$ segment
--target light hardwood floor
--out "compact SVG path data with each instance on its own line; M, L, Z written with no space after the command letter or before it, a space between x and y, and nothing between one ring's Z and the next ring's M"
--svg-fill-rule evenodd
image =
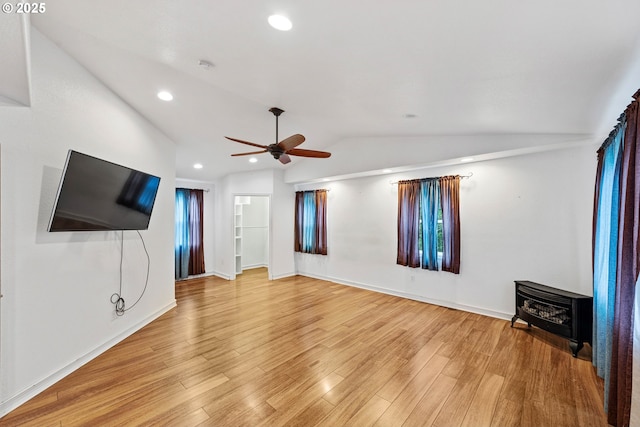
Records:
M581 350L578 358L572 358L566 341L536 329L492 318L304 277L267 281L265 269L247 271L234 282L211 277L176 283L177 307L0 420L2 426L76 426L164 425L171 426L460 426L607 426L602 405L602 381L596 377L590 361L590 346Z

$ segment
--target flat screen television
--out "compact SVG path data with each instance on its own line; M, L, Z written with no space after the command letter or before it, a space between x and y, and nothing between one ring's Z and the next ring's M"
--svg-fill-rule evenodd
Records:
M49 232L66 231L142 230L148 229L150 219L160 182L159 177L90 156L73 150L69 150L49 225Z

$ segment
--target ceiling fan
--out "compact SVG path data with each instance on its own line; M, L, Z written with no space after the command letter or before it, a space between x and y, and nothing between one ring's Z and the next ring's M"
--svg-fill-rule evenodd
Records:
M278 117L285 111L276 107L268 109L276 118L276 143L268 145L263 145L225 136L229 140L252 146L262 148L260 151L232 154L232 156L240 156L258 154L268 152L277 160L284 164L291 162L290 155L296 156L318 158L327 158L331 156L331 153L322 151L294 148L305 142L305 137L300 134L293 135L278 142Z

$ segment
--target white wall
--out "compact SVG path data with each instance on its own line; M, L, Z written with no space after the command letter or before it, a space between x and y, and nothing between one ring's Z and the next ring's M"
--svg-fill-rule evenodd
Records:
M274 171L273 192L271 200L271 258L270 273L272 278L276 279L295 275L295 262L293 249L294 235L294 214L295 192L293 186L284 182L284 171Z
M0 249L1 281L3 294L0 324L0 415L4 414L175 305L173 274L173 245L175 153L173 143L50 41L34 30L32 34L32 96L30 108L0 108L1 189L0 193L2 238ZM123 316L116 316L110 296L119 289L120 232L93 232L49 233L46 229L68 149L73 149L162 177L148 231L142 231L151 260L148 287L140 303ZM136 232L124 233L123 296L130 306L145 286L146 257Z
M518 134L514 135L502 134L489 134L487 135L430 135L415 137L359 137L345 138L336 144L326 148L333 155L327 159L300 159L285 170L285 182L294 183L307 182L328 177L340 178L360 175L365 176L381 172L383 169L392 168L397 171L414 169L418 167L432 167L457 163L459 159L472 156L477 160L494 157L555 149L559 146L567 147L581 145L593 136L574 134Z
M250 203L243 205L242 228L242 269L268 266L269 260L269 196L248 196Z
M418 170L398 175L386 175L315 184L299 185L297 189L329 188L327 220L328 224L328 256L295 253L297 273L503 318L510 318L514 312L514 280L529 280L585 294L592 295L591 264L591 226L593 191L596 164L595 145L589 144L579 148L565 149L468 164ZM397 185L391 185L390 181L464 173L473 172L473 178L461 180L461 270L459 275L410 268L396 265Z
M292 247L293 243L293 186L284 182L282 172L277 170L261 170L253 172L227 175L222 181L219 196L216 200L217 216L220 220L216 225L216 274L222 277L230 279L235 278L234 263L233 212L234 206L234 196L239 195L259 195L270 196L271 221L269 229L270 237L270 249L269 276L274 279L295 274L294 261Z
M203 222L203 240L204 246L205 274L209 275L214 274L215 260L215 226L216 218L215 214L216 184L211 182L182 179L176 178L176 188L202 189L209 191L204 191Z

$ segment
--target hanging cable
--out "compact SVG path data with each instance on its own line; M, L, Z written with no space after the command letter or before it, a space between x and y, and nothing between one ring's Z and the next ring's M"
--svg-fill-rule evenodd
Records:
M150 257L143 238L140 231L136 230L141 241L147 258L147 269L144 287L139 297L130 307L126 308L124 298L122 298L122 284L123 248L123 236L124 232L122 229L121 234L121 251L119 275L119 291L111 296L111 303L115 305L115 311L118 316L121 316L134 307L142 298L146 291L148 284L150 269Z

